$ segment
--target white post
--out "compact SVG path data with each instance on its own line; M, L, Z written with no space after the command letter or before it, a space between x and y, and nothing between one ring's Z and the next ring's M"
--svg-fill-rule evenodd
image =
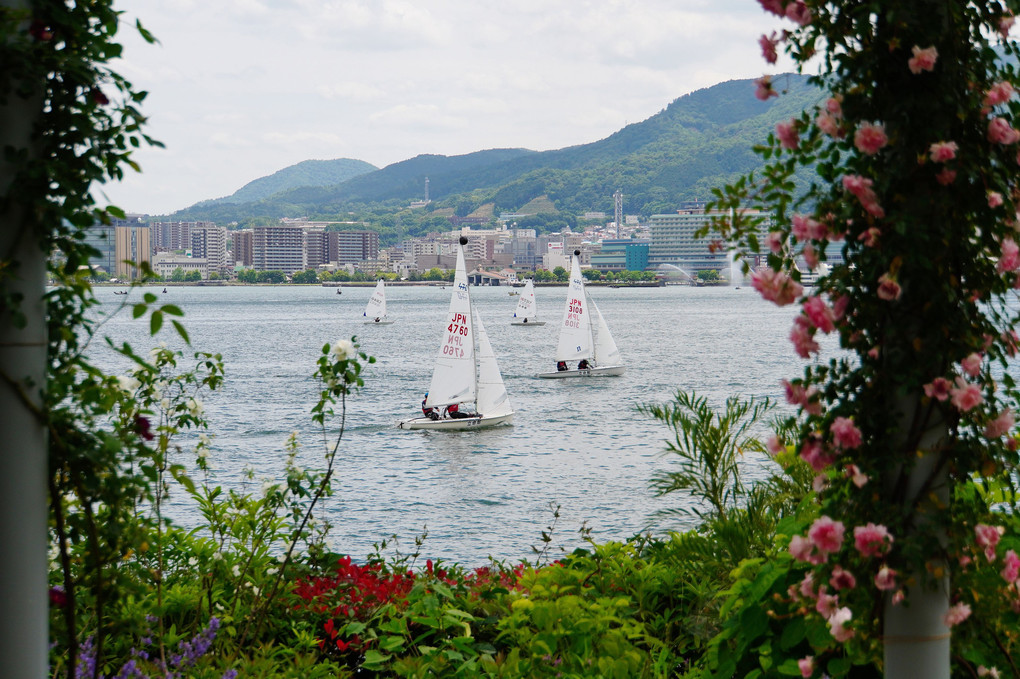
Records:
M22 328L16 326L10 310L0 300L0 550L0 663L5 679L43 679L48 676L47 513L47 455L46 432L37 413L41 407L47 354L44 307L45 255L40 249L38 234L26 228L19 208L0 212L0 261L14 268L5 267L2 286L8 293L22 296L18 310L26 320ZM0 147L29 148L32 124L38 111L37 100L25 100L14 95L0 110ZM0 196L8 193L15 169L0 158ZM0 0L4 7L24 8L27 4L19 0Z
M945 576L934 580L930 574L922 572L912 574L902 573L898 579L902 582L912 575L917 583L906 590L906 601L894 606L889 595L885 599L883 639L884 676L889 678L920 677L927 679L950 679L950 631L943 622L949 607L949 577ZM938 468L939 458L938 453L928 452L920 457L909 473L902 503L905 510L916 506L919 496L934 494L947 506L949 499L948 475L945 468ZM931 451L948 435L945 423L940 420L931 424L921 437L918 446L921 451ZM921 516L915 523L915 530L928 530L925 519ZM914 410L921 407L915 398L914 406L903 409L906 415L912 415ZM904 417L902 422L910 422L910 417Z

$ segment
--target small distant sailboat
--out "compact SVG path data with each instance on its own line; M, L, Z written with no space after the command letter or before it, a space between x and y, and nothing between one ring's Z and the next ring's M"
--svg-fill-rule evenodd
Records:
M533 280L528 278L523 291L519 296L517 305L511 325L517 325L542 326L546 323L538 320Z
M557 370L553 372L539 373L537 377L554 379L559 378L622 375L625 371L618 348L603 317L594 301L587 296L580 271L579 250L575 250L571 262L570 283L556 351Z
M364 324L383 325L391 324L395 321L387 318L384 281L380 278L366 306L363 316L367 318Z
M462 247L468 240L461 236L452 295L443 336L429 389L422 404L423 416L400 421L397 426L402 429L459 430L483 428L512 423L514 413L490 343L480 317L471 302Z

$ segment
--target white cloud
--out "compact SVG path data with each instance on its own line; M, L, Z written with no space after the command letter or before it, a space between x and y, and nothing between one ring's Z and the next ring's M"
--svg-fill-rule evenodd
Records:
M135 0L124 21L125 60L115 66L138 88L151 92L142 109L151 121L147 133L167 144L168 150L142 150L135 154L145 173L105 190L127 210L162 213L233 191L249 181L307 158L353 157L381 166L423 153L459 154L492 147L558 148L595 141L658 112L676 97L721 81L776 72L761 60L756 38L783 25L747 0L474 0L197 0ZM138 16L161 42L157 47L142 43L130 26Z

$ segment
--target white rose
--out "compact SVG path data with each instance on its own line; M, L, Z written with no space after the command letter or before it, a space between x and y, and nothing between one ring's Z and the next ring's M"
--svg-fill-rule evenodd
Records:
M187 407L189 412L192 416L197 417L201 415L204 409L202 402L197 399L191 398L188 400Z
M356 352L354 344L348 340L338 340L332 347L332 351L338 360L346 360L354 356Z
M141 383L138 380L131 376L118 376L117 378L118 388L127 394L132 394L137 390Z

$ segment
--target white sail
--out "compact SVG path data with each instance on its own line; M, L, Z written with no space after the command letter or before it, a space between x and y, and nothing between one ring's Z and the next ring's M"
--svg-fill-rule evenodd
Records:
M593 347L590 312L587 308L587 301L577 256L572 256L569 288L560 329L558 344L555 357L556 361L576 362L582 359L593 360Z
M519 321L533 321L537 320L534 286L532 280L528 279L524 289L520 294L518 300L517 307L514 314L514 318Z
M463 248L458 248L456 270L446 326L444 332L425 405L429 407L441 407L456 403L472 402L476 401L476 386L477 382L475 348L472 313L463 252Z
M593 329L594 345L594 361L596 366L610 366L619 365L621 361L621 356L618 348L603 317L594 301L589 299L596 322Z
M492 348L480 316L474 310L475 327L477 346L478 379L477 396L477 412L487 418L504 416L514 413Z
M370 319L382 319L386 317L386 303L384 283L380 278L367 304L363 315Z

